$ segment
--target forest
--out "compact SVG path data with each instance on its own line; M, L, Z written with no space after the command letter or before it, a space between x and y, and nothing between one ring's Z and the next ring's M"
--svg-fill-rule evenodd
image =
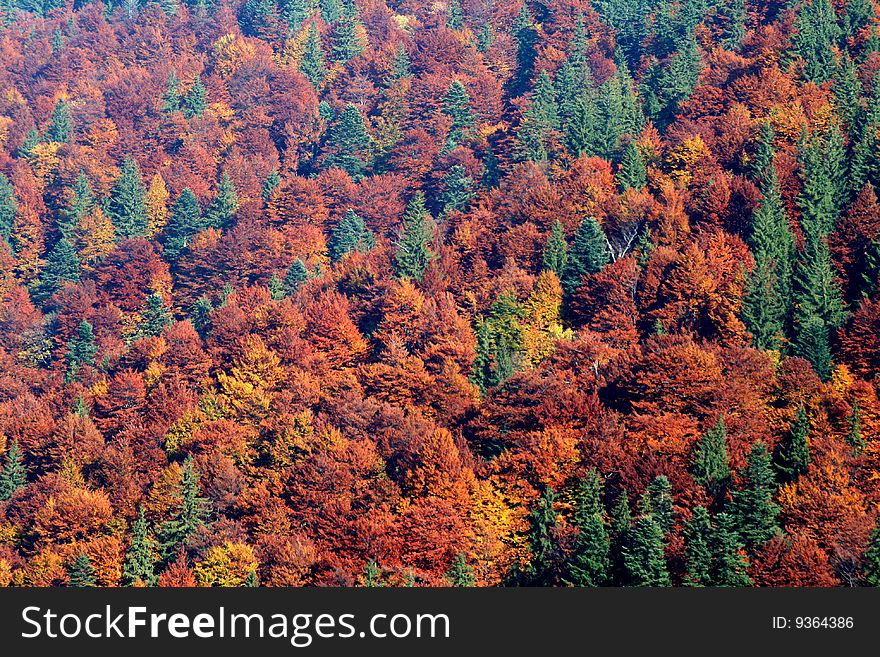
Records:
M676 586L880 586L880 201L880 7L870 0L1 0L0 41L0 586Z

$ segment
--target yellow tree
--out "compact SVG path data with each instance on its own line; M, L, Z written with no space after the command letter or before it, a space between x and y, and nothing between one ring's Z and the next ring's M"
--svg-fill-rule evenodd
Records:
M74 233L75 243L83 269L87 271L93 271L98 264L114 249L115 239L115 232L113 224L100 207L97 207L80 219Z
M245 586L255 579L258 563L253 550L249 545L243 543L227 541L221 546L212 547L208 552L205 559L196 566L194 572L197 583L201 586L236 587Z
M168 207L167 205L170 195L166 187L165 182L161 175L157 171L152 178L145 196L144 200L147 212L148 223L147 234L147 238L153 238L162 230L167 223L168 217Z

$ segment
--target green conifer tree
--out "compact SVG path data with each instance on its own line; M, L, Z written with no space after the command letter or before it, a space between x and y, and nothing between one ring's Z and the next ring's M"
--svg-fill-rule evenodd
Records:
M276 170L272 170L267 176L263 183L261 191L261 196L264 202L269 200L280 185L280 176Z
M140 582L148 586L154 586L157 580L155 569L159 555L159 544L151 534L148 527L143 506L140 506L138 516L132 526L132 535L130 547L126 552L122 575L122 580L125 585L132 586Z
M157 293L152 293L146 297L143 310L141 312L141 318L137 326L137 331L136 336L139 338L160 336L165 328L174 323L171 311L165 304L161 294Z
M77 334L67 343L67 353L66 357L67 369L66 379L69 381L75 379L82 366L94 365L94 357L99 348L95 344L95 338L92 324L83 319L78 326Z
M765 444L759 441L755 443L749 455L744 478L745 482L743 487L733 493L730 511L734 519L734 525L739 536L749 549L762 545L780 532L777 520L780 508L773 500L775 486L770 457Z
M452 166L442 180L442 189L437 199L442 209L441 218L453 212L466 212L475 194L473 187L473 180L463 165L457 164Z
M647 184L647 170L644 158L640 150L633 142L629 142L624 149L620 167L617 174L617 181L622 191L629 189L643 189Z
M52 114L51 121L47 133L47 140L54 142L67 143L71 138L73 131L72 119L68 103L63 99L59 99L56 104Z
M615 586L625 586L629 584L628 573L624 560L624 553L630 543L632 530L632 520L627 491L622 489L619 499L612 510L610 527L611 547L610 553L611 559L611 580Z
M402 226L394 255L396 272L399 277L421 281L428 266L434 255L429 247L433 236L433 221L425 205L424 195L418 191L410 201L404 214Z
M543 256L543 265L544 269L552 271L561 278L565 270L567 261L567 244L564 229L561 222L557 221L553 224L550 235L544 247Z
M2 470L0 470L0 501L9 500L16 491L27 485L27 471L25 465L22 451L17 441L12 441L6 453Z
M334 25L331 42L333 59L344 64L363 52L364 46L360 39L358 31L363 29L358 8L353 0L344 0L341 15Z
M354 179L358 179L362 177L369 164L370 157L371 140L365 126L363 117L355 105L348 103L335 121L331 125L328 132L327 151L324 161L325 167L338 167L344 170Z
M584 275L600 272L610 259L605 233L597 220L591 217L586 217L581 223L575 233L569 250L566 266L562 280L562 286L567 295L571 295L581 284Z
M14 189L8 178L4 174L0 173L0 238L9 244L12 230L18 210L18 205Z
M694 452L693 464L691 470L695 481L704 487L709 495L716 497L722 494L726 489L730 476L726 429L724 424L723 417L720 417L716 425L709 429L697 443Z
M161 524L158 532L165 561L170 561L177 553L180 548L185 547L188 539L203 526L209 514L209 507L207 499L200 497L199 480L199 475L194 466L191 454L186 459L181 470L181 475L174 494L176 501L176 505L172 510L170 518Z
M35 299L42 302L46 300L62 288L65 282L77 283L80 279L81 269L80 260L74 247L68 240L62 237L54 246L47 256L46 264L41 273L40 280L34 295Z
M867 444L862 434L861 415L860 407L857 399L853 398L850 417L849 419L850 427L847 437L847 442L858 452L865 448Z
M557 524L555 507L556 495L552 488L547 487L529 516L530 528L528 539L531 556L528 572L528 583L532 585L545 586L553 583L557 576L558 545L555 536L555 532Z
M197 75L185 97L183 111L185 118L189 119L202 116L207 108L207 92L201 79L201 76Z
M623 562L626 569L630 585L641 587L646 586L655 587L670 586L671 583L665 556L664 535L662 528L651 515L643 515L637 518L631 531L628 544L623 546Z
M798 409L796 416L783 440L777 445L776 465L783 480L792 481L807 473L810 462L809 436L811 428L808 416L805 408L802 403Z
M685 545L686 574L684 580L684 585L694 587L711 586L712 553L711 549L712 533L712 527L706 507L698 506L693 509L691 517L686 526L684 535Z
M604 511L601 503L602 483L596 469L591 469L584 478L578 481L575 500L574 523L578 533L567 568L569 582L575 586L594 587L604 585L608 579L610 564L609 558L610 541L604 518Z
M163 95L162 102L162 108L165 113L173 113L181 110L180 80L173 69L169 74L166 86L166 90Z
M442 112L453 120L445 144L444 151L448 152L453 150L459 145L467 140L476 122L476 118L470 107L470 98L463 84L459 80L454 80L441 101Z
M165 250L164 255L171 261L176 261L187 248L191 237L205 228L199 204L195 194L188 188L185 188L171 210L168 223L165 230L164 238Z
M880 587L880 517L878 517L877 524L870 537L868 547L864 555L864 562L865 580L871 586L876 587Z
M67 567L68 581L68 586L74 588L87 588L96 586L96 574L88 554L82 553Z
M232 223L240 205L235 186L229 175L225 172L218 187L217 194L205 213L205 226L210 227L222 229L229 227Z
M59 231L65 239L72 240L76 229L81 219L95 208L96 200L89 181L84 173L80 172L73 186L70 200L66 206L60 209L58 223Z
M521 159L537 162L548 160L550 141L554 131L559 128L559 112L554 85L546 71L542 71L538 78L532 95L531 104L524 114L517 133L517 151Z
M145 236L148 226L148 219L145 201L146 190L137 164L134 159L127 157L124 161L120 176L115 183L110 198L108 206L108 215L112 222L118 236L126 238Z
M475 575L472 567L468 564L465 555L459 552L449 571L445 574L445 578L450 587L471 587L475 586Z
M306 267L302 260L297 259L287 270L284 280L284 286L287 297L294 294L305 281L308 280L308 272Z
M748 560L742 551L743 547L736 530L736 523L734 517L727 513L721 513L715 515L711 541L713 557L711 572L711 585L718 587L744 587L752 585L752 581L747 573L749 564Z
M464 24L464 14L460 0L450 0L447 10L447 19L446 24L449 29L456 30L460 30Z
M820 84L828 80L835 68L834 49L840 36L840 32L834 7L829 0L811 0L802 4L796 20L796 33L793 41L796 53L804 60L804 79Z
M642 515L650 515L657 523L665 535L671 530L674 520L673 500L671 492L671 485L666 475L659 475L649 483L640 501L640 511Z
M333 230L329 245L330 256L333 261L337 261L347 254L353 251L367 251L375 246L375 239L373 234L366 226L362 218L350 208Z
M325 60L321 39L316 23L313 21L310 25L304 47L304 51L300 63L300 70L315 87L320 87L327 75Z

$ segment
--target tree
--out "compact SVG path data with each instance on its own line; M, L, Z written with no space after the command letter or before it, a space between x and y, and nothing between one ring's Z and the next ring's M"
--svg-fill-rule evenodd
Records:
M620 167L617 174L617 181L622 191L630 189L643 189L647 184L647 173L645 160L639 148L631 140L624 149Z
M795 51L804 61L804 79L821 84L829 78L835 67L834 48L840 36L840 32L835 11L830 0L812 0L802 4L796 20L796 34L794 40Z
M613 583L618 586L626 586L629 582L628 572L624 558L624 553L630 543L632 531L632 520L627 491L623 489L617 502L612 510L610 527L611 541L611 571Z
M451 587L473 587L475 584L475 577L473 569L467 563L464 553L459 553L452 565L445 575L445 579Z
M691 471L696 482L703 486L710 495L717 497L726 489L730 477L726 429L721 416L715 426L709 429L695 447L693 462Z
M864 556L864 561L865 579L870 586L876 587L880 587L880 518L878 518L876 527L871 534L869 544Z
M610 258L605 234L600 224L595 218L587 217L579 225L574 235L568 254L566 266L562 278L562 286L569 296L580 286L585 275L600 272Z
M136 336L139 338L146 337L158 337L166 327L174 323L170 309L166 307L161 294L157 293L152 293L146 297L144 308L141 312L141 318L138 323Z
M451 0L447 10L447 19L446 24L449 29L458 30L462 28L464 23L464 14L460 0Z
M67 353L66 357L67 367L67 373L66 377L68 381L73 380L77 375L82 366L94 365L94 357L98 350L97 344L95 346L93 327L88 321L82 320L78 327L77 333L67 344Z
M777 447L776 465L783 479L790 481L796 480L802 475L807 473L810 462L810 451L808 438L811 430L809 419L805 408L802 403L798 408L797 414L786 435Z
M94 568L88 555L82 552L67 568L68 580L68 586L75 588L87 588L96 586L96 576Z
M553 583L557 575L556 569L557 547L555 536L555 531L557 524L555 508L556 495L552 488L547 487L529 516L530 529L528 537L528 542L531 554L531 559L528 570L528 583L532 585L545 586Z
M671 493L671 485L666 475L659 475L649 483L640 501L640 510L643 515L650 515L657 523L665 535L671 530L674 520L673 501Z
M145 200L146 192L138 166L134 159L127 157L124 161L120 176L117 180L112 190L108 206L108 214L119 237L127 238L143 236L147 233L148 221Z
M333 261L338 261L345 255L353 251L367 251L375 246L375 239L372 233L366 226L362 218L350 208L341 220L333 230L329 244L330 256Z
M406 49L405 45L401 43L395 51L391 64L391 75L393 79L398 80L404 79L412 76L411 63L410 57Z
M691 517L686 525L684 537L685 543L686 574L684 580L684 586L711 586L712 553L711 551L712 527L706 507L698 506L693 509Z
M443 151L449 152L453 150L460 144L467 140L476 122L476 119L470 107L470 98L463 84L459 80L454 80L441 101L442 112L452 120Z
M301 259L297 259L288 269L283 282L286 294L289 296L295 293L299 288L308 278L308 271Z
M458 164L452 166L442 180L442 190L438 196L438 201L442 207L442 217L452 212L463 212L467 210L475 193L473 189L473 180L462 165Z
M183 463L179 480L174 492L174 496L177 503L171 513L171 517L160 525L158 532L164 558L166 563L173 559L179 548L186 547L187 540L199 529L203 526L209 514L208 500L199 496L199 475L194 466L191 454Z
M754 548L763 544L781 532L776 520L781 509L772 499L775 487L770 458L766 445L759 441L754 444L748 458L748 463L744 475L744 487L733 493L730 511L734 520L734 526L739 536L747 547Z
M163 95L162 102L162 107L163 111L170 114L181 110L180 80L173 69L169 74L166 86L166 90Z
M59 231L64 238L71 240L82 218L94 210L96 206L96 200L89 181L84 173L80 172L74 184L69 202L59 210Z
M528 82L531 76L536 56L536 48L538 37L535 23L527 3L523 1L520 10L512 26L512 35L516 41L517 47L517 69L512 81L512 89L513 95L517 95L527 88Z
M168 216L168 209L167 205L170 195L166 188L165 181L157 171L152 178L144 199L148 222L147 237L153 238L161 232L167 224Z
M518 368L522 359L523 341L523 327L521 321L525 313L513 294L507 293L500 296L492 305L487 316L477 318L477 354L474 361L472 381L484 392L506 381Z
M403 221L394 255L396 272L399 277L421 281L428 265L434 256L429 247L433 236L433 220L425 205L424 195L418 191L409 202L403 217Z
M202 116L207 108L207 92L201 79L201 76L197 75L184 99L183 115L188 119Z
M239 208L239 201L234 183L228 174L224 173L218 188L217 194L205 213L205 226L221 229L229 227L232 223Z
M369 163L370 157L371 140L365 126L363 117L355 105L351 103L347 103L337 119L331 125L328 134L324 167L338 167L344 170L354 179L362 177Z
M735 519L730 514L721 512L714 517L714 526L711 538L713 557L711 572L711 585L721 587L743 587L752 585L752 580L747 574L749 563L743 552L743 547L735 527Z
M596 587L605 584L608 578L610 565L609 558L610 542L604 519L604 514L601 502L602 484L596 469L591 469L586 476L578 481L575 500L574 525L578 532L573 548L572 554L567 563L567 570L569 581L576 586Z
M319 87L323 82L327 74L324 55L320 35L318 31L316 23L313 21L310 25L299 67L301 71L315 87Z
M125 585L132 586L141 583L148 586L154 586L158 578L155 572L155 567L158 560L159 545L149 530L143 506L140 506L138 515L131 529L132 537L130 546L126 553L122 573L122 580Z
M363 29L358 8L354 0L344 0L341 16L334 26L331 39L332 53L335 60L344 64L363 52L364 46L361 35Z
M48 254L45 267L41 273L41 279L34 296L37 300L44 301L61 289L65 282L76 282L80 281L81 263L76 251L70 241L62 237Z
M858 400L854 398L852 403L851 412L849 420L850 428L847 437L848 444L853 447L856 451L860 451L865 448L867 444L862 434L861 417L861 413Z
M62 98L57 101L53 111L50 124L47 133L48 141L66 143L70 140L73 131L72 120L68 103Z
M0 238L8 244L10 243L10 238L18 210L18 204L13 186L5 175L0 172Z
M191 237L205 228L199 204L195 194L187 187L182 192L176 203L172 208L164 237L166 257L172 261L176 261L187 248Z
M531 105L524 113L519 127L517 131L517 149L521 159L537 162L548 160L550 144L554 131L559 129L559 111L556 98L556 91L552 81L546 71L542 71L538 78L533 91Z
M633 586L670 586L671 584L665 556L664 533L659 523L650 515L643 515L637 518L631 531L628 543L622 547L623 562L627 573L629 583Z
M8 500L18 490L24 487L27 483L27 471L24 465L22 452L17 441L13 441L6 453L2 470L0 473L0 501Z
M554 272L558 277L562 277L566 267L567 257L567 245L564 230L562 224L557 219L552 226L550 235L545 245L542 259L544 268Z
M263 182L261 192L261 196L264 202L269 200L278 188L281 182L279 174L276 170L272 170L267 176Z

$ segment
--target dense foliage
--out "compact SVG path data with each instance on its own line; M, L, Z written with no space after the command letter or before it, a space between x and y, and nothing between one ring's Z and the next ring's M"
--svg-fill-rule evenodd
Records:
M41 586L524 585L851 586L880 583L880 400L880 204L880 16L872 0L437 0L176 0L140 1L4 0L0 44L0 584Z

